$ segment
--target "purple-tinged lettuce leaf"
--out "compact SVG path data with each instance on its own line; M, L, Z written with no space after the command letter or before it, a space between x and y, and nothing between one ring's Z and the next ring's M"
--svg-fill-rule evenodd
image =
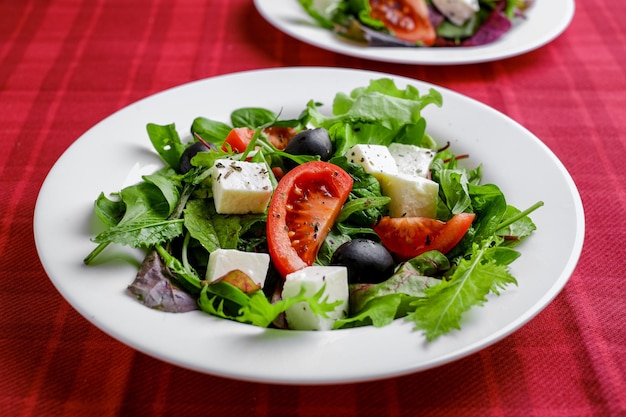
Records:
M463 46L475 46L487 44L493 42L498 39L510 30L512 26L511 20L500 10L497 9L492 11L486 20L473 36L461 42Z
M151 251L144 260L133 283L127 288L140 302L148 307L168 312L180 313L199 309L195 298L172 283L169 271L163 263L160 257L155 251Z

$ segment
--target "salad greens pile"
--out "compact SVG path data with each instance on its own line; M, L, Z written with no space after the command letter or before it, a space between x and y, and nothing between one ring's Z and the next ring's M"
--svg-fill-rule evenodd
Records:
M470 229L453 250L445 255L437 251L430 251L398 265L392 277L380 284L355 284L350 286L350 316L336 322L335 329L367 325L384 326L401 317L411 321L430 340L460 327L465 312L486 302L489 294L499 294L502 289L516 282L508 267L520 254L514 248L536 229L528 215L543 203L539 203L522 211L507 204L505 196L495 184L481 184L482 165L469 169L461 166L466 156L455 155L448 146L440 147L426 132L426 122L420 113L425 106L442 106L442 96L434 88L422 95L414 86L399 89L391 79L381 78L348 93L338 93L333 102L331 115L324 114L318 101L310 100L297 118L287 119L268 109L251 107L232 111L230 124L200 116L194 120L190 132L193 141L183 142L174 125L147 125L147 132L156 151L166 165L137 183L107 197L102 192L95 201L95 213L106 229L91 239L98 245L83 261L89 265L111 243L146 249L146 257L129 291L147 306L172 312L181 312L198 309L219 317L264 327L281 327L281 314L293 303L307 301L314 312L323 316L338 304L326 302L321 291L311 297L299 296L279 300L275 296L283 281L271 267L264 288L259 288L244 277L232 275L229 279L207 282L204 278L210 253L220 248L267 253L265 228L266 214L225 215L216 213L212 200L210 168L215 160L227 157L266 164L274 185L278 182L271 168L285 168L285 159L301 164L319 157L291 155L274 147L264 133L264 127L277 126L301 130L311 126L327 128L333 143L333 156L330 162L344 169L354 180L352 191L337 220L318 253L316 264L328 265L335 250L344 242L359 237L377 238L371 226L385 214L389 199L382 195L378 181L359 166L348 162L344 154L352 145L365 143L388 145L394 141L438 150L431 167L431 178L439 184L437 218L446 221L457 213L475 213L476 217ZM250 127L256 131L245 152L236 153L222 143L233 127ZM179 164L184 151L199 141L209 145L210 151L197 153L191 160L193 168L182 174Z
M304 11L322 28L332 31L341 37L372 46L439 47L474 46L488 44L498 39L512 28L515 18L525 18L525 12L532 4L534 0L298 0ZM412 23L406 23L410 19Z

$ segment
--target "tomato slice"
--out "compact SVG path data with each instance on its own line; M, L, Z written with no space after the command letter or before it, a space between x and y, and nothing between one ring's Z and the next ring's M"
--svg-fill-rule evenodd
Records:
M401 217L397 218L383 217L374 228L384 246L401 260L407 260L431 250L437 250L445 254L457 245L467 232L475 217L475 213L460 213L455 215L447 222L421 217Z
M369 0L371 11L371 16L376 19L381 21L399 39L429 46L433 45L436 39L436 32L429 19L429 12L425 0Z
M255 131L252 129L245 127L239 127L231 130L225 139L222 146L222 150L229 151L228 144L232 150L238 153L243 153L254 135ZM291 139L297 132L294 128L286 127L273 126L262 129L267 136L268 140L279 150L284 150Z
M270 202L266 229L268 248L273 263L283 278L288 274L313 264L322 243L333 226L338 215L351 190L353 181L349 174L334 164L321 161L313 161L298 166L288 172L279 182Z
M271 126L273 127L264 128L263 131L267 136L269 140L276 148L280 150L284 150L291 139L298 132L293 128L289 127Z
M231 150L239 153L243 153L247 147L251 140L254 135L255 131L246 127L241 127L239 128L233 128L229 133L225 139L222 146L222 150L227 151ZM230 145L230 150L229 148L227 145Z

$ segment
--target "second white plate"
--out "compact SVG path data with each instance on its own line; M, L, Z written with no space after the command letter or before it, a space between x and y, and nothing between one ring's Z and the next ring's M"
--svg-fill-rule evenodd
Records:
M574 15L575 7L574 0L536 0L534 5L527 11L527 19L516 22L513 28L500 39L490 44L472 47L412 48L396 47L369 47L349 42L318 26L302 8L297 0L254 0L257 10L271 24L283 32L303 42L328 50L346 55L378 61L411 64L436 65L442 64L447 65L477 63L498 60L522 54L541 47L559 36L569 25Z

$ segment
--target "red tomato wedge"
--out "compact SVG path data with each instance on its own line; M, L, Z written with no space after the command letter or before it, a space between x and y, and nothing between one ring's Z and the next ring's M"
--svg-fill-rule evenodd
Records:
M475 213L460 213L455 215L447 222L421 217L401 217L397 218L383 217L374 229L379 236L383 245L401 260L407 260L431 250L437 250L445 254L458 244L470 227L475 217Z
M233 128L229 133L225 139L222 146L222 150L227 151L232 150L238 153L243 153L249 144L255 132L254 130L246 127L242 127L238 128ZM297 132L294 128L286 127L273 126L262 129L265 135L266 135L270 143L280 150L284 150L291 139ZM227 144L231 146L229 150Z
M276 148L280 150L284 150L291 139L297 132L294 128L286 127L273 126L263 129L263 132L267 135L268 139Z
M429 46L433 45L436 39L436 32L429 19L429 12L425 0L369 0L371 11L371 16L380 21L399 39Z
M285 174L278 184L269 205L266 230L268 247L273 264L283 278L288 274L313 264L322 243L333 226L338 215L351 190L353 181L349 174L337 166L327 162L315 161L300 165Z
M255 131L246 127L242 127L240 128L233 128L229 133L225 139L222 146L222 150L227 151L231 150L239 153L243 153L249 144L251 140L254 135ZM230 145L230 150L229 148L227 145Z

